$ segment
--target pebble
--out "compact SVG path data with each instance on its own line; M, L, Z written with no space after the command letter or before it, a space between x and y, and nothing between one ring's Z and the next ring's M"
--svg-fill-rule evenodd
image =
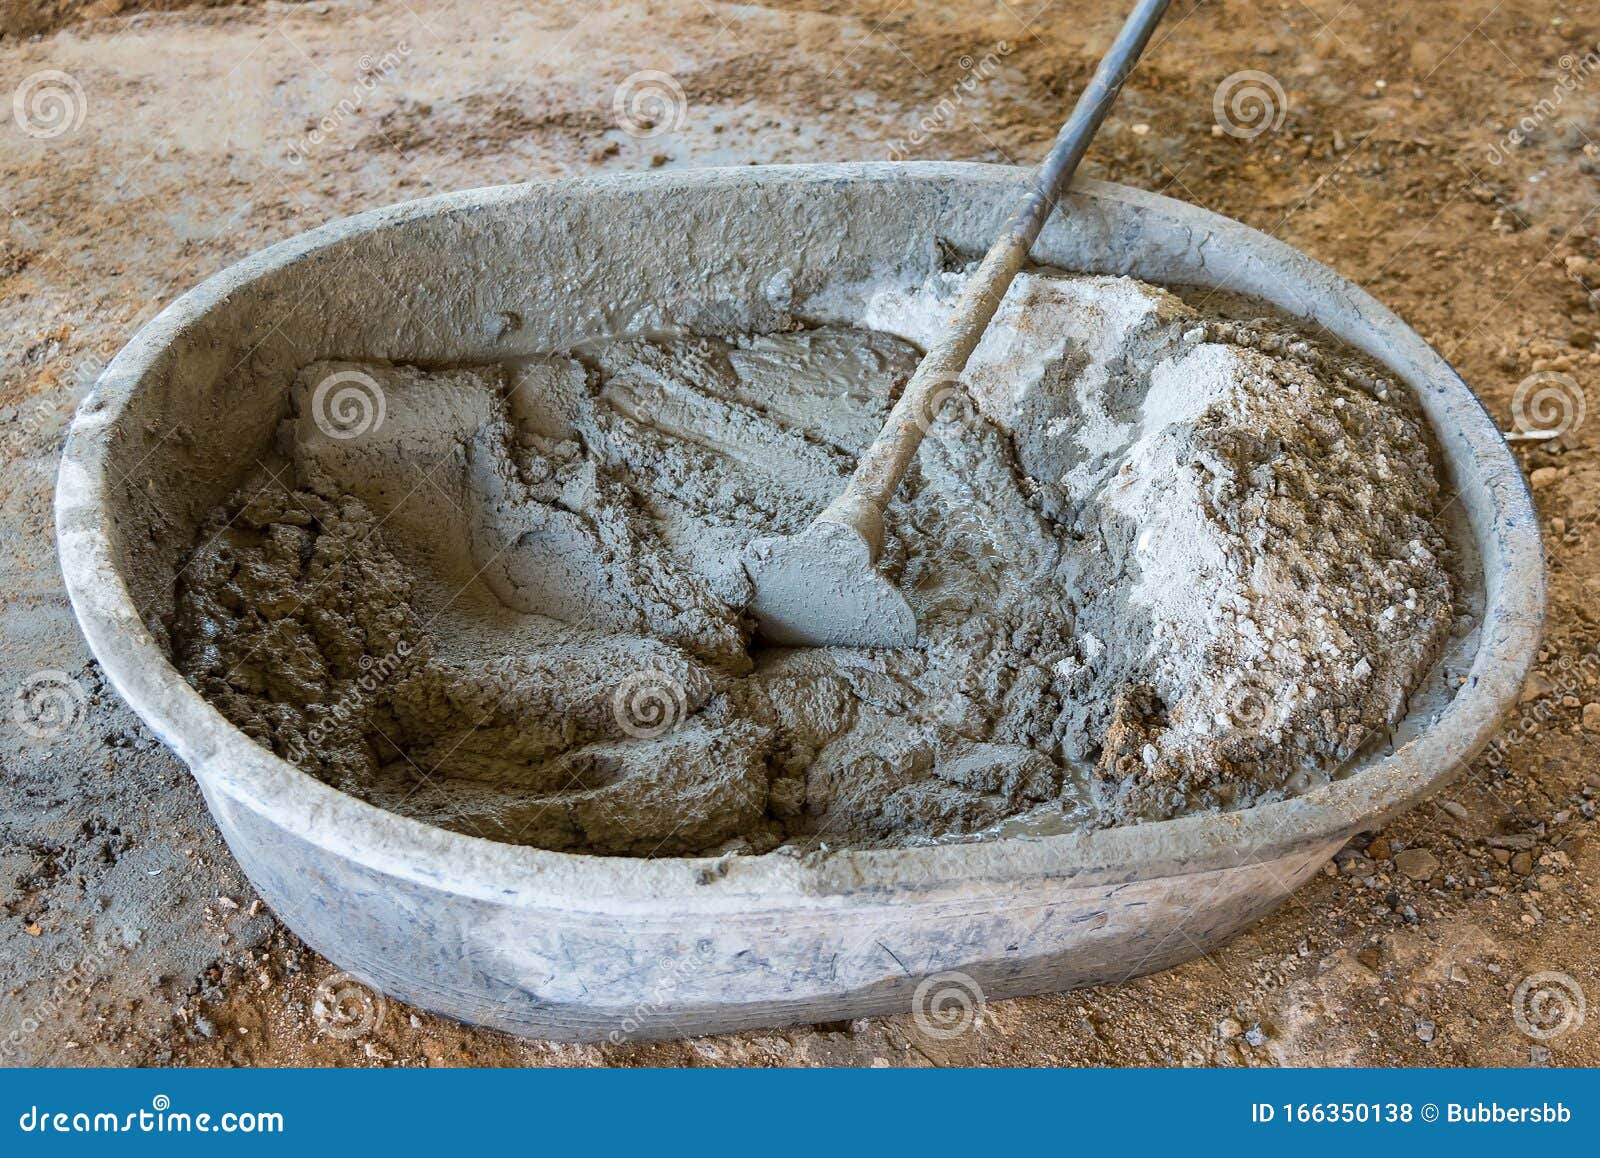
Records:
M1522 876L1528 875L1532 872L1533 860L1530 853L1523 851L1513 855L1510 860L1511 871Z
M1260 1047L1268 1041L1270 1036L1259 1022L1249 1028L1244 1035L1246 1042L1253 1047Z
M1559 476L1559 468L1551 467L1541 467L1533 471L1530 477L1530 482L1533 489L1538 490L1545 488L1555 482Z
M1600 702L1592 702L1585 705L1582 710L1582 726L1586 731L1600 733Z
M1409 849L1394 855L1395 867L1406 876L1415 881L1426 881L1436 875L1440 867L1437 858L1425 849Z
M1375 861L1383 861L1390 858L1391 850L1388 840L1384 838L1378 838L1368 845L1366 851L1367 856Z
M1436 1035L1436 1024L1432 1020L1420 1019L1416 1022L1415 1031L1417 1036L1423 1043L1430 1043Z
M1506 835L1488 837L1485 842L1492 848L1516 851L1531 850L1535 842L1534 837L1526 832Z
M1236 1019L1228 1016L1217 1023L1216 1032L1218 1037L1225 1040L1229 1040L1237 1037L1244 1032L1244 1026Z

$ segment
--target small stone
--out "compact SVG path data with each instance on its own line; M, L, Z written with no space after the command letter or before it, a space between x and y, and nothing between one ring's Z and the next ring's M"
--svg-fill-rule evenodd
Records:
M1416 1022L1415 1031L1417 1036L1423 1043L1430 1043L1436 1035L1436 1025L1432 1020L1420 1019Z
M1529 875L1533 868L1533 860L1530 853L1525 851L1515 853L1510 859L1510 870L1518 875L1525 876Z
M1541 467L1533 471L1530 477L1530 482L1533 489L1538 490L1545 488L1557 481L1559 474L1558 468L1552 467Z
M1548 678L1540 673L1534 672L1528 676L1519 697L1519 702L1525 703L1548 694L1553 690L1553 686Z
M1531 850L1534 846L1535 841L1533 835L1526 833L1517 833L1506 835L1492 836L1487 838L1486 842L1491 848L1504 849L1515 851Z
M1425 849L1409 849L1394 856L1396 868L1406 876L1415 881L1426 881L1437 875L1440 866L1436 857Z
M41 926L36 922L27 925L24 930L27 935L34 937L39 937L42 932Z
M1241 1022L1234 1018L1228 1016L1217 1023L1216 1030L1217 1036L1224 1040L1230 1040L1239 1036L1245 1031Z
M1574 254L1564 258L1563 263L1568 274L1579 279L1589 281L1600 276L1600 265L1584 255Z
M660 167L664 165L671 159L669 155L664 153L656 153L651 156L650 163L651 167Z
M1469 815L1467 808L1455 800L1443 799L1438 802L1439 808L1456 820L1466 820Z
M1600 733L1600 702L1592 702L1583 706L1582 713L1582 725L1585 730L1594 733Z
M1384 838L1378 838L1369 844L1366 851L1367 856L1375 861L1384 861L1390 858L1391 850L1388 840Z
M1249 1028L1244 1035L1245 1041L1253 1047L1260 1047L1268 1041L1270 1036L1266 1029L1259 1022Z
M1508 864L1512 858L1512 853L1508 850L1497 848L1491 850L1491 855L1497 864L1504 866Z
M1150 126L1146 123L1136 123L1131 126L1131 131L1134 135L1142 137L1147 136L1150 131Z

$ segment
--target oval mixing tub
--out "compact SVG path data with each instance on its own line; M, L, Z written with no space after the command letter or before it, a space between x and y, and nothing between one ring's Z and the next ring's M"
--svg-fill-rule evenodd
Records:
M1237 223L1177 201L1108 184L1080 182L1033 251L1043 264L1230 290L1270 302L1363 352L1412 386L1440 444L1447 481L1481 561L1482 624L1460 689L1354 774L1291 799L1244 810L1078 834L901 849L687 859L599 858L493 843L385 812L323 784L253 743L184 682L169 658L165 630L177 567L200 521L268 450L296 369L321 357L440 364L494 361L624 332L696 328L697 317L751 314L761 302L802 303L831 284L919 281L938 264L940 245L981 254L1023 178L1007 167L934 163L800 166L605 177L464 192L365 213L271 247L205 282L146 325L107 369L75 420L60 471L56 518L64 576L81 627L112 685L192 770L226 839L261 895L293 930L328 958L397 997L470 1022L564 1040L675 1036L906 1011L924 978L955 971L991 999L1123 979L1196 956L1270 911L1344 843L1446 784L1483 746L1518 693L1537 646L1544 608L1542 555L1529 495L1499 431L1466 385L1417 335L1365 293L1295 250Z

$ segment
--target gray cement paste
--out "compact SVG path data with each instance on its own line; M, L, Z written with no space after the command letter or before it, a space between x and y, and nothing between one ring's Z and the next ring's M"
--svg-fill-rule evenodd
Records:
M321 362L303 368L280 436L279 481L262 474L212 514L180 578L173 633L183 672L236 726L312 774L382 807L490 839L599 854L672 855L970 838L1042 818L1061 826L1124 824L1270 800L1327 780L1391 727L1453 629L1455 592L1427 430L1402 385L1274 320L1233 321L1136 280L1023 273L968 368L969 397L945 408L890 512L883 566L916 608L921 639L908 650L754 647L740 554L752 537L798 532L837 491L954 301L963 272L854 300L854 317L773 318L766 332L634 337L502 364L441 368Z

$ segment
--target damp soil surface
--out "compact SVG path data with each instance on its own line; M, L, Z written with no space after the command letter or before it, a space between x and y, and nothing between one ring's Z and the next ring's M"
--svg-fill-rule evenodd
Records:
M624 338L504 364L425 370L403 365L317 362L300 370L269 477L255 477L208 519L181 571L172 635L181 669L240 728L314 775L383 807L477 836L553 849L628 855L763 853L785 843L863 846L1126 823L1260 803L1326 780L1387 734L1459 622L1427 429L1402 385L1272 319L1230 320L1129 278L1024 272L970 365L967 388L943 408L890 512L882 569L910 598L920 626L915 647L786 648L762 644L741 559L755 537L798 533L837 492L950 311L968 274L953 268L916 285L875 287L816 305L821 318L776 317L766 332ZM418 462L439 464L421 496L412 482Z

